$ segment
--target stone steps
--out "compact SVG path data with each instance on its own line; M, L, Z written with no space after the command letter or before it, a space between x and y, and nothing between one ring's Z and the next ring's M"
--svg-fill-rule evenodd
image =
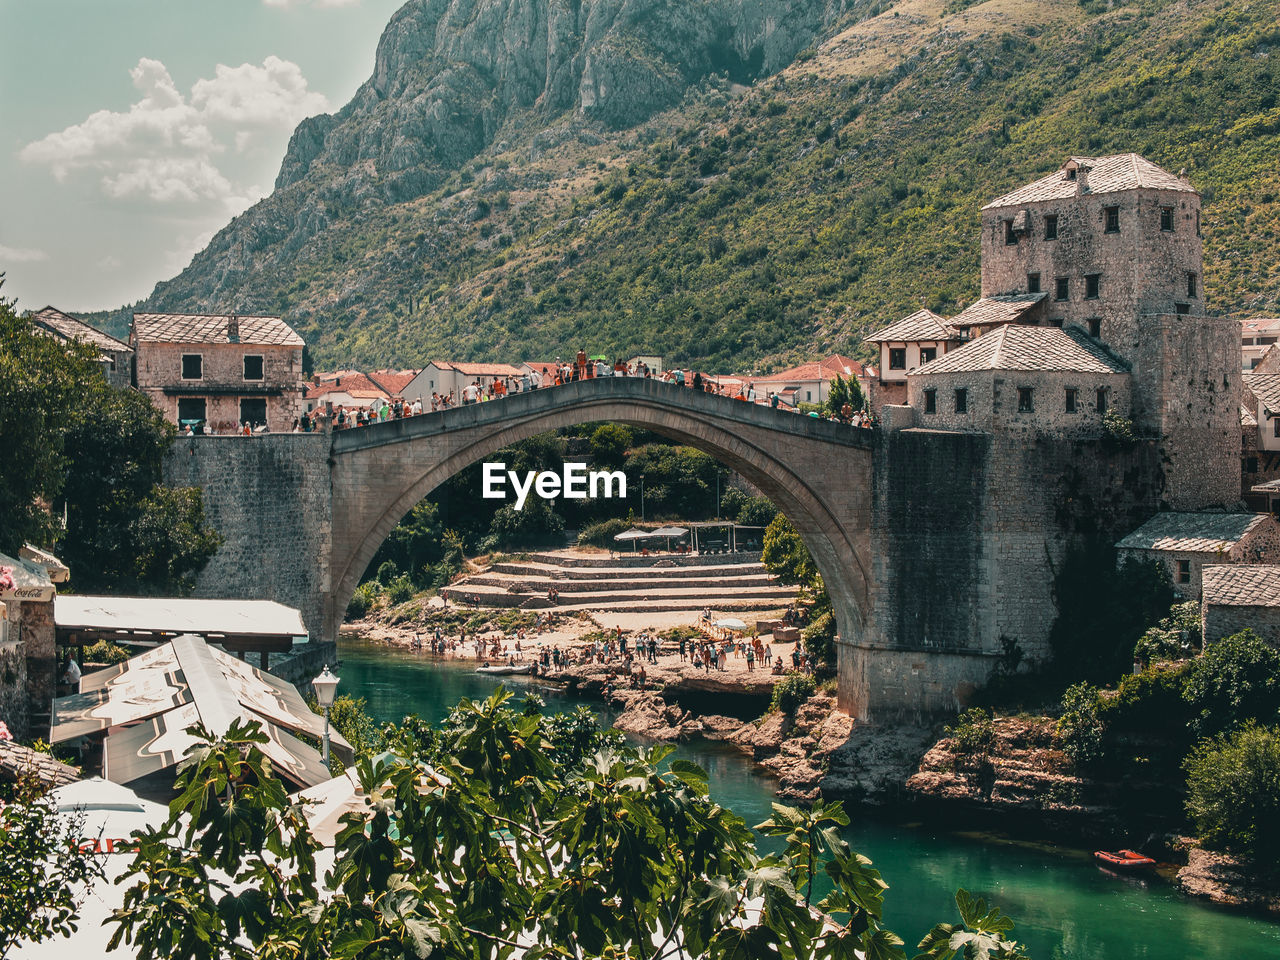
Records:
M709 606L719 609L731 601L760 601L769 605L752 609L778 608L787 606L795 597L794 588L779 586L762 586L758 587L716 588L713 593L705 589L676 587L608 592L586 592L560 590L557 607L576 606L617 609L619 604L654 601L688 601L691 609ZM506 590L467 582L442 589L441 593L452 601L467 604L474 595L481 606L504 607L518 607L531 598L545 598L546 590L523 593L511 593Z
M468 586L481 586L504 589L513 584L529 584L534 592L543 591L553 585L562 592L569 591L576 593L682 588L699 588L715 590L733 588L775 586L776 582L766 572L761 571L750 574L711 578L630 578L582 580L553 578L544 576L523 576L489 573L472 576L467 579Z
M708 565L699 567L673 567L660 566L638 567L603 567L588 569L564 569L545 564L526 562L503 561L491 565L485 573L504 574L516 577L533 578L537 577L567 581L616 580L628 580L703 579L756 574L762 574L763 568L759 562Z
M652 567L655 561L670 561L672 565L683 567L700 567L739 563L759 563L761 553L757 550L718 554L662 554L645 557L635 553L620 551L612 555L579 556L544 552L536 552L525 555L530 562L571 570L575 570L605 567L642 568Z

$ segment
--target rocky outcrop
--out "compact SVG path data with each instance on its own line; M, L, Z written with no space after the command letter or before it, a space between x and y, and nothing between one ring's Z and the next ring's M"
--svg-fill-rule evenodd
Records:
M1194 847L1188 852L1188 863L1177 873L1177 885L1184 893L1220 904L1268 913L1280 917L1280 883L1263 881L1258 878L1256 870L1251 870L1229 855Z

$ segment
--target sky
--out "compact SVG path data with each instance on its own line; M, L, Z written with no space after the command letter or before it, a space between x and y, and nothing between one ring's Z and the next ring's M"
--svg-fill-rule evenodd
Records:
M0 295L18 300L19 311L51 305L70 312L115 308L148 296L156 282L178 274L216 231L271 190L292 131L303 117L339 110L371 74L378 37L402 0L0 0L0 20L7 43L0 67L0 267L6 276Z

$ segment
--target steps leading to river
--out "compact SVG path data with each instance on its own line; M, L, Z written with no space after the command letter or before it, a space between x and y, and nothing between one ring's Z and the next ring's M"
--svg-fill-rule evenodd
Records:
M795 599L796 589L782 585L769 575L755 555L735 554L698 557L663 555L626 558L625 566L619 557L593 556L578 557L559 554L532 554L515 559L505 559L440 591L445 596L459 604L496 608L554 609L576 611L657 612L696 611L708 606L718 612L778 610L787 606ZM553 588L559 593L556 604L547 600L548 590Z

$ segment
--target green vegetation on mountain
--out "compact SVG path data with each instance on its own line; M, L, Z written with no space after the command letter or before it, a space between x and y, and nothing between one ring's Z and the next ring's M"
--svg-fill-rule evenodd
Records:
M1125 5L1019 0L944 5L943 0L908 0L885 8L851 3L844 15L797 13L818 39L781 73L725 71L687 70L683 101L626 127L642 109L603 123L581 104L506 106L468 160L437 155L411 182L388 144L383 102L365 90L340 115L300 126L275 194L230 224L181 276L156 288L150 308L280 311L306 335L320 364L420 363L433 358L552 357L584 344L612 355L644 351L718 367L763 368L819 351L857 352L862 332L925 305L947 314L978 296L978 208L991 197L1058 167L1068 155L1136 151L1176 172L1184 168L1205 196L1206 284L1212 309L1244 315L1280 309L1280 264L1273 254L1280 227L1280 28L1276 3L1146 0ZM379 53L381 83L425 84L441 97L429 36L411 46L401 17L382 46L408 51L400 61ZM482 89L456 91L454 106L478 111ZM646 21L639 17L625 28L643 39Z

